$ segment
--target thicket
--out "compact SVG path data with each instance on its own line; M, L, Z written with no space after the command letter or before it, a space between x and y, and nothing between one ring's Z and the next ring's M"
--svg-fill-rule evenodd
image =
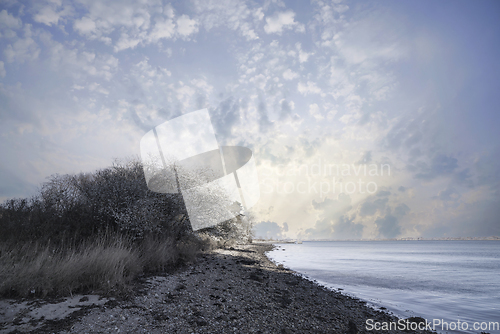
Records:
M142 164L137 158L122 162L116 162L110 167L91 173L72 175L55 175L42 185L37 195L28 199L11 199L0 205L0 296L61 295L87 291L110 291L123 289L131 279L144 272L166 271L195 258L196 254L204 249L229 243L249 241L251 227L248 218L241 216L209 229L196 233L192 231L182 197L177 194L162 194L149 191L146 184Z

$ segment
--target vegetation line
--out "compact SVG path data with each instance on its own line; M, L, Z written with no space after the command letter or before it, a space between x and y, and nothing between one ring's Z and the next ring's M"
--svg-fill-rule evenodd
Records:
M37 195L28 199L11 199L0 205L0 296L21 297L54 295L59 296L68 295L78 292L124 292L132 279L143 273L171 270L180 265L193 260L199 252L222 244L247 242L250 237L250 219L238 217L225 222L214 228L193 232L190 225L182 197L176 194L160 194L149 191L145 182L142 164L138 159L130 159L124 162L117 161L112 166L92 173L75 175L53 175L41 188Z

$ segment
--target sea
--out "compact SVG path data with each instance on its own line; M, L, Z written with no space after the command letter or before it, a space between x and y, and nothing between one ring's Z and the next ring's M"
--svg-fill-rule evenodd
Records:
M295 271L307 278L327 287L366 301L372 307L390 312L401 318L416 316L425 318L433 329L440 333L499 333L500 313L500 241L486 240L434 240L430 241L415 240L405 241L305 241L301 244L277 244L275 249L266 254L275 262ZM385 324L373 321L365 324L366 329L382 328Z

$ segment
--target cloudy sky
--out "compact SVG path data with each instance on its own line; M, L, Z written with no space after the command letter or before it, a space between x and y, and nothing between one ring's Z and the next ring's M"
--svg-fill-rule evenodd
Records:
M315 238L383 238L404 237L487 236L500 234L500 110L498 105L500 88L500 3L496 1L281 1L199 0L169 2L158 0L125 1L63 0L41 1L1 1L0 10L0 199L31 196L48 175L85 172L109 166L115 158L138 156L140 138L152 128L172 118L202 108L208 108L220 145L241 145L252 149L257 164L262 195L254 210L261 235L308 239Z

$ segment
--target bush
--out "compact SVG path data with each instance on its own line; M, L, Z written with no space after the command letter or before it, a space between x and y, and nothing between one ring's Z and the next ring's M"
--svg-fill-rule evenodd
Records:
M192 232L181 195L156 193L148 190L141 162L137 158L123 162L117 161L110 167L92 173L73 175L53 175L41 188L37 195L29 199L11 199L0 205L0 295L27 296L66 295L81 291L110 291L123 288L132 279L142 272L168 271L180 264L194 260L200 251L229 244L246 242L250 237L250 219L240 216L200 233Z
M233 205L238 207L233 211L236 213L236 217L221 223L213 227L204 229L199 232L205 237L203 238L208 238L212 239L212 247L223 247L236 244L252 243L253 233L252 227L254 222L254 217L249 213L242 214L243 208L240 203L235 202Z
M14 240L19 241L38 240L56 243L69 237L78 240L84 240L106 231L117 231L136 239L141 239L148 233L158 233L181 238L190 230L189 221L174 218L182 215L187 215L181 196L176 194L160 194L149 191L145 182L142 166L138 160L130 160L122 163L117 162L111 167L87 174L71 175L54 175L41 187L39 194L30 199L10 199L0 206L0 241Z

